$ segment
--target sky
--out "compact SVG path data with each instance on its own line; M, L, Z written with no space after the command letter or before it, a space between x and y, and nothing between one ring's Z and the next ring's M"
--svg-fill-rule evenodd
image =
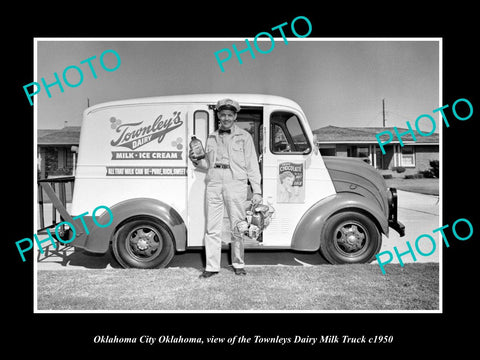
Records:
M328 125L344 127L382 126L382 99L385 99L386 126L406 127L406 120L414 126L415 119L422 114L432 114L432 110L439 107L440 81L440 45L437 39L409 39L399 40L386 38L375 41L371 39L355 40L308 38L288 38L288 45L281 38L275 38L272 49L267 55L255 51L252 39L248 40L255 52L255 59L247 52L241 54L242 65L234 55L223 65L225 72L221 71L214 55L216 51L227 48L233 52L233 43L241 50L246 47L244 38L188 40L177 38L152 40L131 38L120 41L114 38L97 40L77 39L37 39L36 78L31 80L40 82L43 77L47 84L53 83L55 71L61 79L65 68L73 64L82 70L83 80L78 87L68 87L63 81L64 93L56 86L50 87L51 99L43 88L34 98L37 108L37 129L57 129L67 126L80 126L83 112L87 107L87 98L90 106L113 100L168 95L206 93L259 93L283 96L294 100L302 107L313 130ZM116 50L122 62L117 70L110 72L104 71L99 62L100 55L107 50ZM107 67L114 68L117 62L113 53L106 53L104 60ZM76 70L68 70L67 79L75 85L80 79ZM257 45L265 52L273 45L267 37ZM91 61L97 75L95 80L87 63L79 63L93 56L97 57Z

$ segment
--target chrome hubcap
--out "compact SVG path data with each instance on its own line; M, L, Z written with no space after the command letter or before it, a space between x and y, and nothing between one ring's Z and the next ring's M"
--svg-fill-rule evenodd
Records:
M133 229L128 235L128 243L127 250L130 254L132 256L141 261L148 261L157 256L158 256L161 251L161 243L162 237L158 230L151 226L145 225Z
M346 222L337 227L335 234L335 245L338 250L345 255L350 256L354 255L357 256L367 248L368 239L366 230L360 223L349 221L351 222Z

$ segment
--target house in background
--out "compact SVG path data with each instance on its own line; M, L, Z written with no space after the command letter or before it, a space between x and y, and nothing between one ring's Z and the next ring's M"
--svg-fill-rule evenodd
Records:
M398 167L402 167L406 170L404 175L416 174L429 169L431 160L439 160L439 133L434 133L429 136L423 136L414 130L416 141L414 141L411 134L407 134L401 137L404 147L401 146L394 132L393 127L345 127L327 126L313 131L317 137L317 141L321 154L325 156L338 156L362 158L367 162L379 170L394 170ZM383 155L376 138L375 135L386 130L390 131L394 134L393 139L388 145L384 145L385 155ZM405 133L408 129L397 128L399 133Z
M37 155L38 177L39 179L70 175L74 175L80 134L81 126L69 126L62 129L38 129L37 134Z
M404 175L416 174L429 169L431 160L439 160L439 134L435 133L426 137L414 131L417 141L413 140L411 134L402 136L403 148L395 135L392 142L384 146L386 154L383 156L375 135L383 131L389 130L394 133L393 127L346 127L326 126L313 131L317 137L317 141L321 154L325 156L340 156L361 158L379 170L384 171L391 171L398 167L406 168ZM68 126L61 129L38 129L37 148L39 179L59 176L74 175L80 135L81 126ZM396 129L401 133L406 132L408 129Z

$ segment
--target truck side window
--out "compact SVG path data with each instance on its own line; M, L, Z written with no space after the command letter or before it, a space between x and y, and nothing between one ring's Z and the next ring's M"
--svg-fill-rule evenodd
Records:
M209 131L209 123L208 125L209 116L208 112L203 110L199 110L194 112L193 125L193 134L205 144Z
M270 145L272 153L300 153L305 154L310 152L311 148L308 140L297 116L289 112L279 111L271 113L270 123L271 135L270 137L271 141Z

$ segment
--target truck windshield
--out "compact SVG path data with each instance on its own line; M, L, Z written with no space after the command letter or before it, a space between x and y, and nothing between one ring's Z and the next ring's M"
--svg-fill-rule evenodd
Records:
M270 136L271 142L271 153L300 153L305 154L310 152L310 145L302 126L297 116L293 113L282 111L278 111L271 114L270 123L270 128L271 132Z

